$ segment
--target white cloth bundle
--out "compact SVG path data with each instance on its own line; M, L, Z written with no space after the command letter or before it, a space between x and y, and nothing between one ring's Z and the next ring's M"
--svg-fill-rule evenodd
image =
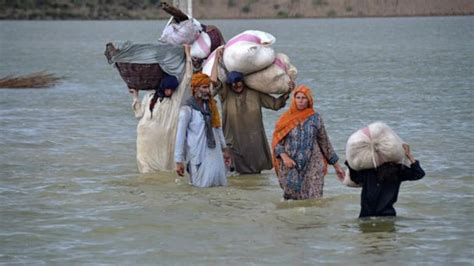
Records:
M275 59L275 51L271 46L275 41L275 37L269 33L253 30L249 30L241 33L229 40L225 46L223 57L224 63L228 71L237 71L246 74L252 73L263 69L272 64Z
M195 40L191 46L191 56L193 57L202 58L200 59L206 58L209 56L211 47L211 40L209 36L206 32L205 33L204 31L200 33L199 37Z
M359 170L375 168L386 162L405 163L406 165L405 154L402 144L404 143L400 137L389 127L385 124L381 122L375 122L366 127L359 130L352 134L349 138L346 145L346 158L350 166L355 170Z
M199 37L202 29L200 25L192 19L190 19L183 21L179 23L171 23L171 19L165 27L160 38L160 40L174 45L191 44Z
M290 79L295 80L297 75L297 69L292 65L290 63L288 56L282 53L278 53L274 61L271 65L264 69L254 73L245 76L244 81L250 88L257 90L264 93L273 94L282 94L288 92L289 88L288 84Z

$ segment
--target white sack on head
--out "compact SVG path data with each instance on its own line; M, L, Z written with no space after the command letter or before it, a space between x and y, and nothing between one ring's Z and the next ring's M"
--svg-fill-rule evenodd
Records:
M209 36L206 32L201 32L200 37L195 40L191 46L191 50L190 52L192 57L195 57L203 59L208 57L210 53L211 45L211 40Z
M212 70L215 60L215 56L216 52L221 46L217 48L216 48L203 63L202 72L203 73L209 76L211 76ZM218 71L218 79L223 82L226 82L227 78L226 70L220 65L219 65L217 69Z
M392 129L382 122L375 122L366 127L359 130L352 134L349 138L346 145L346 158L350 166L355 170L359 170L375 168L386 162L405 163L405 153L402 144L404 143L401 139Z
M200 36L201 27L198 24L194 23L194 19L189 19L178 23L170 23L167 25L165 27L160 38L160 40L174 45L191 44Z
M264 93L271 94L282 94L288 92L289 88L288 84L291 78L296 79L297 70L292 64L291 66L288 56L282 53L278 53L274 61L271 65L264 69L246 76L244 77L244 81L247 86L253 89ZM288 74L291 73L291 76Z
M237 71L246 74L252 73L263 69L272 64L275 58L275 52L271 45L275 42L275 38L270 34L265 32L252 30L247 30L229 40L225 46L223 57L224 64L228 71Z

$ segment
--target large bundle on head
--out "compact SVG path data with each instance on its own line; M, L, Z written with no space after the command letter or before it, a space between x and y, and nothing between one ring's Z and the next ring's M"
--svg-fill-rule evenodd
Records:
M191 46L191 56L198 58L203 59L207 58L210 54L212 52L218 47L225 44L225 41L219 29L212 25L203 25L203 30L198 38L194 42Z
M191 46L191 56L203 59L207 57L208 57L211 52L211 40L209 35L205 32L201 32L198 38L195 40Z
M172 16L164 29L160 40L175 45L187 44L191 45L191 56L195 58L203 59L207 58L212 51L225 43L224 39L219 29L215 26L202 24L194 18L192 18L177 8L168 4L165 2L161 2L160 5L163 10Z
M288 56L282 53L278 53L273 63L269 66L264 69L254 73L245 76L244 81L250 88L266 93L273 94L280 94L288 92L289 88L288 84L290 80L295 80L297 75L297 69L290 62Z
M405 163L405 154L402 146L403 142L399 136L389 127L385 124L381 122L377 122L371 124L367 127L361 129L352 134L349 138L346 145L346 158L350 166L355 170L359 170L375 168L386 162Z
M184 20L178 23L174 22L172 18L165 27L160 38L160 40L173 45L191 44L200 37L201 31L202 29L200 23L193 19Z
M272 64L275 59L275 51L271 46L275 41L275 37L268 33L254 30L248 30L230 39L225 46L223 57L224 63L228 71L237 71L246 74L252 73L263 69Z
M126 87L141 90L154 90L159 86L163 76L163 72L159 64L144 64L122 63L116 63L117 70L119 71L120 75L127 85Z
M131 42L126 42L120 45L116 48L112 43L107 43L105 54L109 63L116 66L122 78L126 83L129 88L144 90L152 90L158 87L165 72L181 80L185 69L185 57L183 47L173 45L159 41L157 44L134 44Z

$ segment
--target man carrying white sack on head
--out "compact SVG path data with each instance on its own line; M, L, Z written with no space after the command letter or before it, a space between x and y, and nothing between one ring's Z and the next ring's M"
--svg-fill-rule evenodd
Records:
M375 216L396 216L396 211L394 205L397 201L400 188L402 182L407 181L419 180L425 176L425 172L421 167L419 161L415 159L409 146L401 140L401 138L384 123L377 122L357 131L349 137L346 147L346 164L349 169L349 174L344 182L346 185L362 187L361 196L361 210L359 216L361 218Z
M211 80L206 74L201 73L197 73L193 75L191 82L192 96L180 109L176 139L175 151L176 171L178 175L184 176L185 170L185 164L190 177L190 183L194 186L200 187L223 186L227 185L225 161L230 165L230 156L226 150L226 145L222 129L216 101L211 98L210 90Z
M223 116L223 130L227 145L230 148L236 172L243 174L254 174L259 173L263 170L267 170L272 169L272 158L263 123L262 112L262 107L267 109L278 110L284 107L291 91L294 89L294 83L291 79L289 83L289 91L277 98L250 88L243 82L244 76L241 72L232 71L228 73L226 84L222 84L218 91L222 105ZM223 50L218 48L216 54L216 58L211 76L212 83L218 83L217 78L217 66L222 58Z

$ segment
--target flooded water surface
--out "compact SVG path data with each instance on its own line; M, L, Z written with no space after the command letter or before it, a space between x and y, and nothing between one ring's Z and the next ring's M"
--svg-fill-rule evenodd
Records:
M220 27L227 40L245 29L257 29L270 32L276 37L275 50L288 54L299 71L297 83L308 84L313 90L316 108L322 115L333 144L342 161L347 138L356 130L374 121L386 121L411 147L427 173L421 181L403 183L396 208L399 216L393 219L358 220L360 190L345 187L337 181L333 170L326 176L324 199L282 203L282 193L273 171L267 171L259 175L231 176L227 187L197 189L173 173L138 174L135 158L136 122L131 109L131 98L116 69L108 65L103 54L106 42L131 40L138 43L155 42L166 21L35 21L0 21L0 76L46 70L65 78L60 84L50 89L0 90L0 265L59 265L83 264L124 265L315 265L319 264L352 265L416 265L471 265L474 258L473 201L473 153L474 17L436 17L309 20L254 20L202 21ZM266 131L269 137L281 112L264 111Z

